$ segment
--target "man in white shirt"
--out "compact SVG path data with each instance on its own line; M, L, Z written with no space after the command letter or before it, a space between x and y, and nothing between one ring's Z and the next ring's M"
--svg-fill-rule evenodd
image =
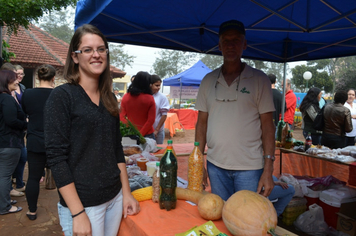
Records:
M225 201L237 191L245 189L260 193L267 197L275 186L272 178L273 168L275 140L274 136L275 130L273 119L274 106L270 80L264 73L241 62L242 51L247 47L244 24L234 19L221 24L219 30L219 48L224 58L223 66L215 70L204 77L200 86L195 108L199 111L196 127L195 141L200 143L200 151L204 150L206 143L208 147L207 160L207 167L212 193L218 194Z

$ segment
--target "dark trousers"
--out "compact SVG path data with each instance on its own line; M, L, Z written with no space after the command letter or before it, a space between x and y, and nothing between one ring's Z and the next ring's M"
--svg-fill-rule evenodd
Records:
M25 186L24 181L23 183L23 179L24 169L26 164L27 158L27 151L26 147L22 147L24 148L21 148L21 154L20 159L15 170L13 174L13 178L16 178L16 188L21 188Z
M37 205L40 187L40 183L39 182L43 174L46 163L46 154L44 153L36 153L28 151L28 166L29 170L27 186L26 187L26 196L28 204L29 210L29 211L33 213L37 211Z
M343 148L344 148L346 144L345 137L335 135L326 133L323 133L321 142L323 143L321 144L332 149Z
M355 137L347 137L346 135L345 139L346 137L346 146L355 146Z

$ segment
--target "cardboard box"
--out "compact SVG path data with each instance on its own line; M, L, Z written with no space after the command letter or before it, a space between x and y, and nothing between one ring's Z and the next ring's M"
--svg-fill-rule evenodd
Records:
M347 234L351 236L356 236L356 202L352 202L348 203L345 203L341 204L340 211L336 214L338 215L337 230L338 230Z

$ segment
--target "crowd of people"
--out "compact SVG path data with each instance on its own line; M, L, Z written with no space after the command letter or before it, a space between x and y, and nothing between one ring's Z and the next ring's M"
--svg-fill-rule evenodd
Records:
M131 194L121 140L120 122L132 122L144 137L155 139L158 145L164 141L164 125L169 107L168 99L159 92L162 82L159 76L140 71L133 78L125 96L119 96L119 89L114 87L110 73L108 41L94 25L83 25L76 30L70 42L63 75L68 83L55 87L56 70L50 65L42 65L37 70L39 86L28 90L20 83L24 76L24 68L6 63L1 67L0 76L0 215L19 212L22 208L16 206L16 200L11 200L11 196L23 196L25 191L28 204L27 218L36 220L40 181L46 166L50 167L59 193L58 212L61 226L65 235L116 235L122 218L139 213L140 205ZM285 107L281 107L283 95L275 89L276 76L267 75L241 61L242 55L247 46L245 27L241 21L231 20L221 24L219 28L219 47L223 57L223 65L205 76L200 86L195 107L198 111L195 138L201 152L208 146L205 185L209 176L212 192L226 200L238 190L251 190L273 200L278 199L275 206L279 216L295 193L293 187L279 182L272 174L275 150L275 130L283 108L285 121L292 129L297 99L291 88L291 80L285 80ZM355 90L336 91L334 103L328 104L324 108L325 126L322 132L313 129L313 121L320 110L321 90L317 88L310 88L300 107L303 119L303 134L311 133L315 144L324 143L333 148L355 144L356 131L352 131L356 116L354 104ZM24 167L28 160L29 174L27 184L23 181ZM16 179L15 189L12 186L12 178Z

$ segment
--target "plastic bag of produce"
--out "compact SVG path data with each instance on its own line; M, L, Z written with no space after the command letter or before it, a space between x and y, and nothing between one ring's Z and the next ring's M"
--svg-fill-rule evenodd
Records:
M327 223L324 220L323 210L320 206L316 204L313 204L309 206L309 210L305 212L298 216L298 217L294 223L295 228L310 235L321 236L327 235L329 230Z

